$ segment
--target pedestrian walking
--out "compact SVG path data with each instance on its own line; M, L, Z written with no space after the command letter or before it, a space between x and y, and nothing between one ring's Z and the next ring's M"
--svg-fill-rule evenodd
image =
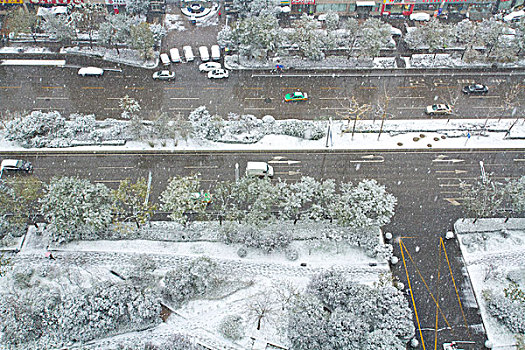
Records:
M47 251L45 254L46 258L50 259L51 260L56 260L55 258L50 251Z
M219 9L218 13L219 19L221 16L221 12Z

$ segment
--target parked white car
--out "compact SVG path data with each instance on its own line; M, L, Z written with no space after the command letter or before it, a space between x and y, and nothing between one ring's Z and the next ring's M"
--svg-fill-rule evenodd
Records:
M207 62L199 65L199 71L202 72L208 72L222 68L220 63L214 62Z
M209 72L208 73L208 78L213 79L217 79L228 78L229 74L227 70L223 69L217 69Z
M84 68L80 68L78 72L78 75L83 76L102 76L104 72L105 71L101 68L95 67L82 67Z
M170 63L170 59L169 57L166 53L162 53L161 55L160 53L160 59L163 65L166 66L170 65L171 61Z
M1 173L14 171L15 172L23 172L30 173L33 171L33 167L31 163L30 162L18 159L4 159L0 164L0 175Z
M410 20L419 21L429 21L430 19L430 14L422 12L418 12L410 14L409 18Z
M525 17L525 10L520 10L518 11L514 11L503 17L503 20L506 22L514 22L519 21L524 15Z
M180 63L181 61L181 57L178 49L176 48L172 48L171 50L170 48L170 53L171 61L174 63Z
M154 73L153 74L153 79L156 80L174 80L175 78L175 73L168 70L161 70L163 71L158 71Z

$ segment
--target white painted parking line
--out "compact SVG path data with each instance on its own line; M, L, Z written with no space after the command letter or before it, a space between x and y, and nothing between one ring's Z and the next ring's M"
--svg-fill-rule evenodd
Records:
M417 109L424 109L427 107L425 106L413 106L409 107L396 107L396 109L404 110Z
M478 109L503 109L506 107L500 106L491 106L487 107L477 106L472 106L469 108Z
M169 110L193 110L197 107L183 108L185 107L172 107L174 108L169 108Z
M246 107L243 109L248 110L275 110L275 108L264 108L250 107Z
M263 100L267 98L264 97L249 97L245 98L245 100Z
M493 95L489 96L470 96L470 98L475 99L473 98L482 99L495 98L499 98L501 97L496 95Z
M346 100L349 98L347 97L321 97L318 99L323 100Z
M57 107L41 107L37 108L33 108L32 110L34 111L45 110L65 110L65 108Z
M169 99L174 100L199 100L199 98L197 97L172 97Z
M398 96L393 98L397 99L422 99L426 97L423 96Z
M36 99L45 100L51 99L60 100L65 100L69 98L67 97L36 97Z

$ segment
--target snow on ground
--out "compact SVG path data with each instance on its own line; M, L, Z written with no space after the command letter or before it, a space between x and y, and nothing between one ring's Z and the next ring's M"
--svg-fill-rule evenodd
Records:
M201 241L176 241L177 238L188 237L188 230L172 222L153 222L145 231L153 237L165 237L174 241L132 240L109 241L105 240L73 242L56 247L50 247L58 263L63 267L67 264L100 278L112 278L108 269L113 269L126 276L126 268L134 268L137 258L146 256L156 264L155 274L161 274L189 261L192 257L207 256L217 263L222 274L233 280L235 284L215 296L190 301L176 311L166 322L152 329L124 334L90 342L80 347L84 349L116 349L117 343L154 342L175 333L186 334L215 349L251 349L251 337L245 337L237 343L222 337L217 331L218 324L227 315L236 314L245 316L249 301L260 295L270 295L275 304L271 317L271 322L263 322L261 330L257 331L254 323L247 319L247 333L262 343L282 344L286 342L286 335L282 333L286 319L286 312L278 303L279 289L292 285L297 290L302 290L313 275L330 268L344 271L348 278L360 283L371 284L378 281L380 274L390 274L388 263L367 256L361 250L344 243L321 240L299 240L291 243L299 252L299 259L295 261L286 260L283 252L263 253L254 249L248 249L248 255L244 258L237 257L238 245L226 245L216 241L220 227L216 222L196 222L190 225L190 231L199 233ZM45 252L47 238L44 225L40 225L38 230L30 229L21 253L17 257L18 263L40 264ZM280 225L281 229L294 230L296 238L304 239L318 236L335 227L327 223L297 223L287 222Z
M164 25L167 31L171 31L174 30L179 31L183 31L187 29L184 27L183 20L180 15L174 14L165 14L164 21Z
M489 289L499 293L508 285L509 281L506 277L509 272L521 270L524 275L523 265L525 267L525 219L510 219L505 223L505 219L478 219L475 224L472 219L460 219L455 224L455 230L480 309L488 339L494 344L494 348L502 350L514 350L515 339L511 332L488 313L482 291Z

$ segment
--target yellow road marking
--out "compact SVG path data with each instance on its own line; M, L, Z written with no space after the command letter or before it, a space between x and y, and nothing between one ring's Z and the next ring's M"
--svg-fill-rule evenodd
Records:
M415 315L417 322L422 345L424 350L426 349L419 319L415 302L411 285L410 279L408 274L408 270L406 264L405 257L404 259L403 244L401 239L399 242L403 263L405 269L408 285L414 310Z
M447 261L447 264L449 268L450 275L452 279L454 287L455 290L462 315L465 326L467 331L469 335L470 338L471 336L467 320L463 310L463 305L462 307L461 299L458 292L455 280L453 276L453 275L449 261L448 255L444 244L443 239L444 238L440 237L440 245L442 246L445 257Z
M60 86L54 86L56 87L50 86L42 86L43 89L61 89L64 87Z
M397 88L404 89L416 89L424 87L422 86L401 86Z
M171 89L181 90L185 88L181 87L166 87L163 89L168 90L173 90Z
M104 89L104 87L93 87L85 86L87 87L82 87L82 89Z
M125 87L126 89L135 90L144 90L144 87Z
M19 86L0 86L1 89L18 89L21 87Z
M243 87L243 89L248 90L262 90L262 87Z
M377 89L377 87L373 86L363 86L359 87L359 89Z
M206 87L205 90L211 90L224 89L223 87Z

